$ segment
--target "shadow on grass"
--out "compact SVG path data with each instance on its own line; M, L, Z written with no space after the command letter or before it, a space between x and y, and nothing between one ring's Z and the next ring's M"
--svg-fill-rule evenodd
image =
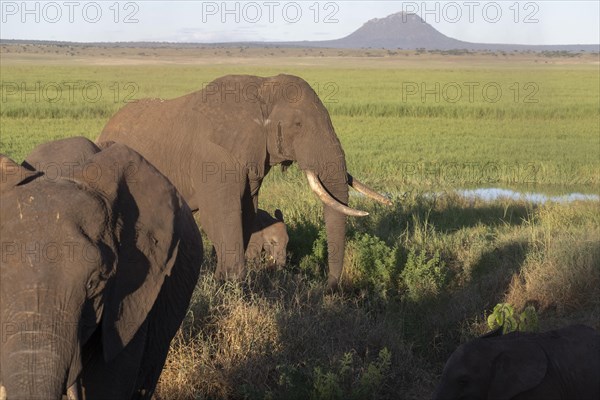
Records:
M235 382L239 382L238 391L232 398L261 399L341 399L389 398L421 399L433 385L433 379L422 360L414 355L411 344L404 336L403 317L396 308L380 313L375 313L342 294L328 294L324 289L324 285L316 286L302 278L287 276L285 272L277 274L265 288L263 279L257 276L256 285L248 289L262 299L267 299L277 330L276 345L265 347L265 352L246 358L228 374Z
M536 205L524 202L470 202L462 198L453 197L438 199L417 196L412 198L400 198L394 199L394 207L373 206L369 209L366 202L360 204L357 208L363 208L370 211L370 215L365 218L349 218L348 237L355 232L365 232L378 237L392 247L404 233L413 238L415 231L425 227L441 235L449 234L467 228L482 226L490 228L509 227L516 227L524 224L536 209Z
M356 233L367 233L378 237L392 247L401 235L406 232L411 233L425 225L440 234L448 234L464 228L483 226L494 228L504 226L519 226L526 222L537 207L533 204L524 202L485 202L481 201L473 202L457 196L434 198L419 195L409 198L395 198L393 207L387 207L365 201L359 204L357 208L369 210L370 215L365 218L348 218L347 240ZM319 231L323 228L324 222L319 225L304 218L299 221L288 221L288 232L290 240L288 246L288 251L291 255L291 263L297 265L304 257L313 254L313 246L319 235Z
M513 275L522 269L526 257L528 246L526 242L512 242L484 253L476 263L471 271L466 283L456 289L451 288L443 295L437 298L407 307L407 320L411 322L409 329L411 339L415 340L417 353L441 367L447 358L455 349L457 344L467 339L471 339L470 335L471 329L467 324L484 321L484 310L490 310L497 304L502 302L511 282Z
M192 337L203 338L196 353L201 359L191 379L199 381L199 389L210 398L257 399L322 399L396 398L411 399L429 398L436 381L435 376L443 362L465 333L461 322L472 320L501 300L513 273L521 269L527 248L524 243L511 243L483 254L474 267L471 281L435 299L414 304L391 297L383 308L352 292L329 294L325 289L325 282L295 271L268 271L259 268L250 270L243 283L218 284L210 275L202 279L192 308L198 324ZM388 360L381 355L389 351Z
M470 207L463 207L455 205L439 210L432 210L429 216L429 222L435 226L440 232L446 233L458 230L467 227L473 227L479 225L484 225L490 227L495 227L503 225L516 226L521 225L528 217L532 210L532 206L518 203L511 203L510 205L494 204L487 204Z

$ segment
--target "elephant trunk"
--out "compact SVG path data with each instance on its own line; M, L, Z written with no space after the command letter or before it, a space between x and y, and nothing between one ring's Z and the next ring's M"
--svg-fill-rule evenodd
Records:
M72 335L68 332L62 332L65 325L36 313L31 312L20 318L15 318L16 323L12 323L5 325L6 342L2 344L2 374L3 396L7 399L60 399L64 393L71 356Z
M341 277L343 269L344 251L345 245L346 217L345 215L334 210L328 206L324 206L324 216L327 234L328 256L328 285L329 289L334 290L338 287Z
M322 152L322 158L312 164L299 161L300 167L305 171L310 187L321 200L324 206L324 216L326 228L328 249L328 285L330 289L335 290L339 283L343 269L346 223L346 216L356 216L361 217L369 214L364 211L356 210L348 206L349 190L349 185L366 196L386 205L392 205L391 201L354 178L347 172L343 150L337 141L333 146L327 148L327 151ZM328 161L321 161L328 157Z
M347 174L343 152L339 155L339 161L332 163L325 163L321 164L322 168L318 172L318 179L322 184L323 190L335 201L331 202L324 201L324 217L327 236L328 256L328 288L334 290L338 287L340 281L343 269L346 228L346 215L366 215L366 214L349 208L346 210L349 197ZM352 210L357 213L355 213L345 211Z

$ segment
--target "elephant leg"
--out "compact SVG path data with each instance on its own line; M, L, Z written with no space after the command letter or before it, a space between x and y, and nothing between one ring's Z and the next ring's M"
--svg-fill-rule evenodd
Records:
M242 199L242 217L243 229L244 245L244 249L247 249L252 235L252 233L255 228L257 222L256 220L256 216L258 201L258 195L251 196L247 191Z
M197 205L200 224L212 243L217 255L217 262L216 275L218 279L239 279L244 275L245 269L242 200L246 192L248 174L247 170L235 160L227 150L216 144L207 141L201 148L202 162L195 166L196 172L193 185L197 189L191 203Z
M245 271L244 241L241 202L239 198L221 198L217 197L208 199L204 198L200 208L199 214L200 223L214 247L217 257L216 277L219 279L238 279L242 277ZM218 215L218 221L214 218Z
M216 242L213 241L217 254L217 265L216 276L220 279L232 279L236 280L242 278L245 272L244 240L242 226L242 219L241 212L239 211L233 215L229 215L222 227L217 227L215 234Z

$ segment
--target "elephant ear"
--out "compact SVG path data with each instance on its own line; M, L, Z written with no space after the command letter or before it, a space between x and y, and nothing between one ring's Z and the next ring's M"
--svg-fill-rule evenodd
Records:
M281 222L285 222L284 219L282 211L280 209L276 209L274 213L274 217L279 221Z
M128 344L146 319L156 300L166 277L171 274L177 259L181 260L180 245L186 242L186 247L201 246L200 235L185 238L179 225L182 219L191 219L191 212L172 184L156 169L136 152L124 145L116 143L88 159L82 171L89 171L80 177L87 185L101 194L109 202L109 212L116 243L116 253L115 270L105 293L102 320L102 338L105 361L110 362ZM191 268L199 268L199 261L197 266L186 265Z
M8 190L13 187L23 184L36 177L42 175L42 173L37 171L28 169L15 163L13 160L2 154L0 154L0 191L3 192Z
M495 359L492 368L492 377L488 394L488 399L501 400L507 400L511 399L520 393L533 389L541 383L545 376L547 371L547 358L542 348L537 344L531 341L508 341L504 343L506 347Z
M81 168L88 158L101 151L93 142L84 137L72 137L54 141L44 143L39 145L30 152L23 163L25 167L45 172L49 179L54 180L58 178L58 175L65 178L72 179L76 169Z

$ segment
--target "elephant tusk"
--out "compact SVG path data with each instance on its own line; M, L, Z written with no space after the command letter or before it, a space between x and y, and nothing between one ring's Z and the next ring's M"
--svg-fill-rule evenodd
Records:
M4 386L0 385L0 400L5 400L7 399L7 395L6 390Z
M388 198L375 191L354 178L348 173L348 184L353 188L359 192L385 205L392 206L393 204Z
M369 215L367 212L354 209L342 204L331 196L323 186L315 173L311 171L306 171L306 176L307 176L310 188L312 189L324 204L339 212L349 216L365 216Z

